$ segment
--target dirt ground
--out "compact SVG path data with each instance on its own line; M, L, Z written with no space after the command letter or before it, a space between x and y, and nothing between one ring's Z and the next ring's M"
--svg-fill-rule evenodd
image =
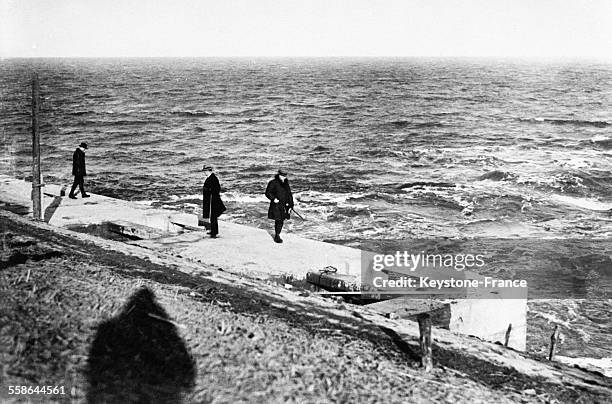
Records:
M101 248L91 243L31 227L24 223L1 218L0 263L0 401L7 402L181 402L229 403L250 402L273 403L412 403L609 402L610 397L593 392L543 384L541 380L522 376L513 371L480 363L463 363L461 358L441 357L432 372L426 374L419 368L418 356L382 330L373 327L359 331L323 316L308 315L252 288L217 283L195 273L189 274L139 258ZM8 386L64 386L65 395L8 395ZM202 274L219 269L202 267ZM261 288L271 287L262 281Z

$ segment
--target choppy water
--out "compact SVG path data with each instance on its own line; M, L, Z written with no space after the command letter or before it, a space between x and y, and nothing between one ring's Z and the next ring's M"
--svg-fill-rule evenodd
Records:
M368 240L438 237L542 237L610 239L612 232L612 64L538 63L513 61L390 59L50 59L0 61L2 172L19 177L29 176L29 78L34 69L40 76L43 97L42 164L47 181L71 182L71 153L80 141L89 142L87 184L92 192L186 210L198 210L202 177L199 169L205 161L216 165L229 209L225 219L267 228L265 185L279 166L288 169L300 211L309 221L292 221L288 228L310 238L353 244ZM604 324L609 335L612 323L608 316ZM609 300L598 309L610 312ZM603 276L610 276L610 268L603 268Z

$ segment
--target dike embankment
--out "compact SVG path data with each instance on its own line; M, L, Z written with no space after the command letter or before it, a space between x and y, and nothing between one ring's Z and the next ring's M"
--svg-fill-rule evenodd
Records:
M0 261L0 333L2 362L1 399L16 400L6 395L9 385L65 385L67 395L56 398L60 401L111 401L179 395L189 402L443 402L608 402L612 394L609 378L553 362L542 361L518 351L442 329L434 329L434 369L427 374L419 368L418 326L412 321L386 318L368 307L356 306L231 272L217 265L175 255L173 251L162 251L73 231L50 223L32 221L26 214L20 215L0 210L2 238ZM2 187L0 199L10 210L16 210L17 200L9 201ZM100 341L113 341L114 350L100 350ZM127 349L117 334L130 337ZM139 339L145 329L149 334L145 342Z
M199 228L197 215L163 209L159 209L129 201L92 194L90 198L76 200L63 196L59 185L47 184L44 188L42 204L42 218L44 222L59 228L76 230L109 238L122 239L126 244L139 246L154 252L163 253L198 263L205 263L232 273L255 279L266 279L281 277L303 281L309 271L320 271L327 267L337 268L337 273L353 278L355 283L360 284L362 268L374 253L331 243L308 239L290 233L284 235L284 244L272 243L272 234L265 230L223 221L219 222L220 238L210 239L203 228ZM399 305L375 305L383 315L395 310L402 315L415 315L422 311L434 311L445 320L439 324L452 331L475 336L493 342L504 342L509 325L513 328L508 341L508 347L524 351L526 347L527 311L526 297L521 299L513 298L506 299L492 293L488 296L472 297L464 299L438 299L434 293L428 301L433 303L426 308L422 300L416 301L404 298ZM5 208L25 214L30 214L31 183L0 175L0 202L5 203ZM477 274L464 271L461 276L479 278Z

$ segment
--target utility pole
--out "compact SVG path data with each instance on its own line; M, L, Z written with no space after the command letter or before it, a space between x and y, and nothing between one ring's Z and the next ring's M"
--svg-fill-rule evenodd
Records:
M40 165L40 141L39 124L40 102L40 92L38 75L34 74L32 81L32 156L33 160L32 167L32 186L33 218L36 220L42 220L42 192L41 187L43 186L42 181Z

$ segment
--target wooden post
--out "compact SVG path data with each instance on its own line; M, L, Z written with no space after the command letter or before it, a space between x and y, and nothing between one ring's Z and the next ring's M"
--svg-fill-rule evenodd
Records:
M553 333L550 338L551 338L551 343L549 357L548 359L551 361L555 360L554 359L556 347L559 337L559 330L558 325L555 325L555 328Z
M505 335L505 339L504 346L507 347L508 347L510 336L512 328L512 324L510 323L508 327Z
M40 99L40 95L38 75L34 74L32 81L32 156L33 160L32 167L32 190L33 212L33 218L36 220L42 220L42 196L41 187L42 187L40 163L40 144L39 121Z
M418 321L420 334L420 340L419 338L421 353L421 364L424 368L427 373L433 368L432 353L431 328L432 326L431 321L431 317L429 313L422 313L417 317Z

